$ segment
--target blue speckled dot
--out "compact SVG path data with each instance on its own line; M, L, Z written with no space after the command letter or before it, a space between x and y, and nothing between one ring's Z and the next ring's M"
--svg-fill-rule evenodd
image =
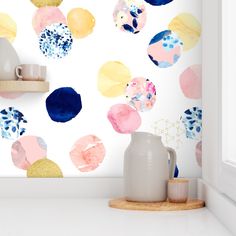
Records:
M56 23L46 27L41 33L39 36L39 47L41 51L46 57L55 59L58 58L62 58L68 55L68 54L72 47L73 42L72 35L70 31L66 25L62 23Z
M202 111L201 109L197 107L193 107L193 108L186 110L181 118L186 130L186 137L190 139L199 140L201 139L202 121Z
M0 111L0 129L2 138L12 140L18 139L17 138L25 133L26 129L25 130L25 125L27 122L27 121L24 116L21 112L12 107L10 107Z

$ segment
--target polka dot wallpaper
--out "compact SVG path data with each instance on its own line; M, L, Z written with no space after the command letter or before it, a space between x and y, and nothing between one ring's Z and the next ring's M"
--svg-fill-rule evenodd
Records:
M201 95L201 0L104 0L97 1L89 0L0 0L0 37L7 38L17 52L22 64L38 64L47 66L47 79L50 83L50 92L43 94L0 93L0 176L26 177L30 178L41 177L103 177L123 175L123 154L130 141L130 134L135 131L151 132L162 137L164 145L174 148L177 154L176 176L189 177L198 177L201 173L201 140L202 120Z

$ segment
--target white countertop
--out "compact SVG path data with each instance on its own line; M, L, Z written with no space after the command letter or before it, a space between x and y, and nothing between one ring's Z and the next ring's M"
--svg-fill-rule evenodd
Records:
M109 199L69 199L0 199L0 235L3 236L91 236L171 236L225 236L233 236L219 222L209 210L205 208L191 211L173 212L144 212L119 210L109 208L107 204Z

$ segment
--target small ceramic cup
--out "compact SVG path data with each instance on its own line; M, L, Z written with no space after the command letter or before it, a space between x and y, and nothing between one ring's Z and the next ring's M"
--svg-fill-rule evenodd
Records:
M40 66L40 69L39 80L43 80L41 81L46 80L47 67L45 66Z
M189 181L187 179L181 178L173 178L168 181L168 199L170 202L177 203L183 203L187 202L188 198L188 185Z
M18 79L31 81L36 80L45 80L46 78L46 66L42 66L35 64L23 64L16 67L16 75L18 78Z

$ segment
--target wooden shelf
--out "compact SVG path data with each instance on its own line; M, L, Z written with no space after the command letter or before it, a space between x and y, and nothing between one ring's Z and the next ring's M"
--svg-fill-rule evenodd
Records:
M167 201L165 202L157 202L149 203L135 202L127 201L123 198L119 198L121 199L114 199L109 201L109 205L112 209L113 208L128 210L133 210L152 211L174 211L189 210L201 208L205 206L205 205L204 201L200 200L189 200L185 203L171 203Z
M50 91L49 90L49 82L45 81L30 81L12 80L3 80L1 81L0 82L0 92L36 92L41 93Z

